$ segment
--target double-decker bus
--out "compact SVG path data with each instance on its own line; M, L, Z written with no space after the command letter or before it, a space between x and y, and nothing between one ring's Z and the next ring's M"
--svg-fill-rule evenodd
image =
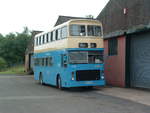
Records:
M55 27L51 30L46 32L43 32L35 36L34 39L35 44L34 45L34 60L35 64L34 69L34 76L35 80L38 80L40 84L47 84L56 86L61 89L63 88L80 87L86 87L101 86L105 85L104 75L103 50L102 28L102 24L98 21L97 20L83 19L73 19Z

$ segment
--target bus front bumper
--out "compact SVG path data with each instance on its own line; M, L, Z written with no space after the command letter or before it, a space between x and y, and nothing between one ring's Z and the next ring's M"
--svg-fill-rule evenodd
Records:
M105 86L105 80L97 80L95 81L76 81L64 82L63 87L69 87L67 88L74 87L81 87L94 86Z

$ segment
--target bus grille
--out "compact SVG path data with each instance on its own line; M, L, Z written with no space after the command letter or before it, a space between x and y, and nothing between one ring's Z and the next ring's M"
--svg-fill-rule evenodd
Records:
M86 81L95 80L99 80L100 78L100 70L78 70L80 71L76 71L76 80L79 81Z

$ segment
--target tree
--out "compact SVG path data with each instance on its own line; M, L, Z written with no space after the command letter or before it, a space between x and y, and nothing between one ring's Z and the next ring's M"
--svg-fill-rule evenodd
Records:
M0 34L0 41L4 38L2 34Z
M0 71L8 66L7 65L7 64L5 60L1 57L0 58Z
M31 40L31 35L27 27L26 27L22 33L15 33L17 34L11 33L7 34L3 39L3 40L0 41L0 56L6 60L8 64L8 66L10 66L18 64L24 63L25 50L29 41Z
M90 19L94 19L94 16L92 15L86 15L85 17Z

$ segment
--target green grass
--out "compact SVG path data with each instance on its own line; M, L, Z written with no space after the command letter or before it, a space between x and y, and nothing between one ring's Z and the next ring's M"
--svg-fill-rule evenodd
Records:
M24 70L25 70L23 65L19 66L17 66L9 68L4 71L1 71L0 74L25 74Z

